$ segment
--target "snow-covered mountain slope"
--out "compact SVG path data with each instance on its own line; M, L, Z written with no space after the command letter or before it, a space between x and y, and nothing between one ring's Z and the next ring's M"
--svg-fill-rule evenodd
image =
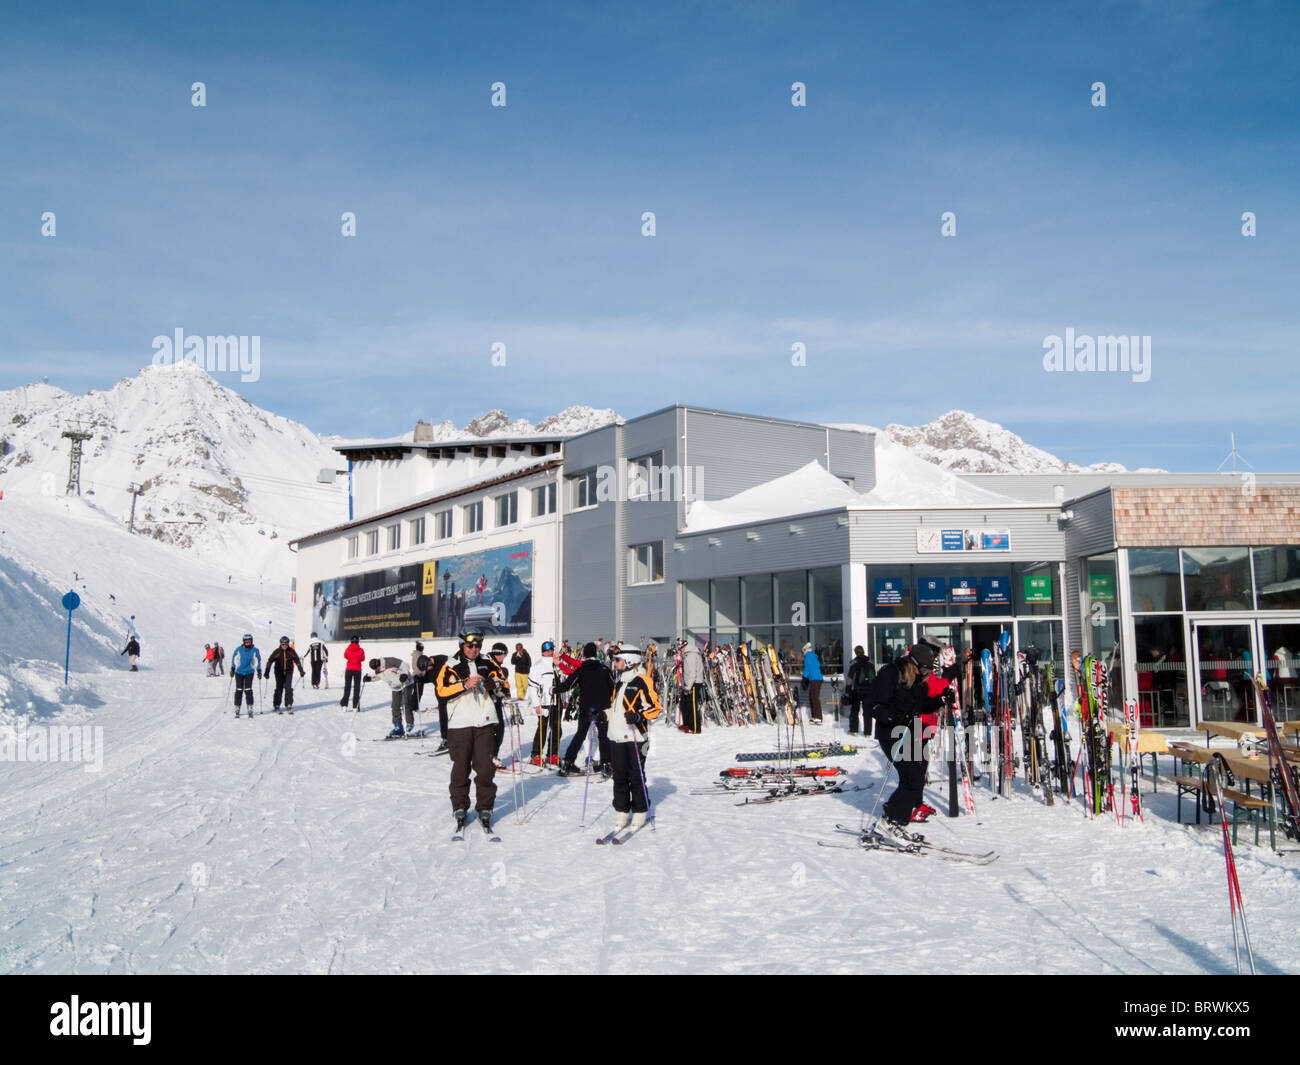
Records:
M884 431L890 438L908 448L919 457L949 470L970 473L1125 472L1125 466L1106 462L1083 466L1061 460L1047 452L1028 444L1014 433L1001 426L960 410L953 410L922 426L887 425Z
M82 447L81 497L119 525L125 525L132 511L131 485L141 488L134 508L137 533L223 559L232 572L255 573L292 569L287 540L300 533L327 525L346 514L346 486L325 486L315 480L321 468L338 466L339 457L330 445L302 425L260 409L189 362L149 367L107 391L75 396L44 384L0 392L0 492L13 496L63 496L68 477L70 443L61 433L76 428L92 434Z

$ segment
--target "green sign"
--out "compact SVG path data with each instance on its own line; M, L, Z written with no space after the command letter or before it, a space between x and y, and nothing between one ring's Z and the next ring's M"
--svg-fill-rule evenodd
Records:
M1089 592L1091 600L1095 602L1111 603L1115 602L1115 586L1113 574L1089 574Z
M1050 604L1052 600L1052 584L1050 574L1036 575L1025 574L1024 579L1024 599L1026 604L1046 603Z

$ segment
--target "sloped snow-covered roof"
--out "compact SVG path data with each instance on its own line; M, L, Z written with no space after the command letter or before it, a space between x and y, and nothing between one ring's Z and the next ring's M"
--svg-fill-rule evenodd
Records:
M857 503L862 497L813 460L799 469L721 500L697 501L690 505L683 533L691 533L734 525L765 521L800 513L814 512Z

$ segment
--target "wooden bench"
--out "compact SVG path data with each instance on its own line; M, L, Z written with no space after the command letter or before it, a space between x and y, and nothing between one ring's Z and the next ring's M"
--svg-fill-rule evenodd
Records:
M1237 843L1237 827L1239 818L1243 813L1247 820L1253 822L1255 830L1254 844L1259 845L1260 815L1272 811L1272 803L1266 799L1233 789L1223 788L1223 796L1225 800L1234 804L1232 819L1232 842Z

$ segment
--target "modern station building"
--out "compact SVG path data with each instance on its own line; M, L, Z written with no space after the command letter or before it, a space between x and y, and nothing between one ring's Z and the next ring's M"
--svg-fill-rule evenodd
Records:
M1074 649L1114 659L1113 701L1135 695L1146 727L1188 727L1200 720L1256 719L1249 674L1267 671L1279 718L1300 718L1300 475L1121 473L958 475L926 464L869 432L677 405L569 437L526 436L435 442L422 423L412 438L347 444L351 519L299 540L297 629L339 645L358 634L368 653L408 656L417 638L433 653L454 650L456 633L470 625L535 655L544 639L666 641L679 636L777 645L797 669L805 643L814 645L829 676L858 643L880 664L920 637L980 652L1008 632L1017 652L1034 647L1072 687L1066 662Z

